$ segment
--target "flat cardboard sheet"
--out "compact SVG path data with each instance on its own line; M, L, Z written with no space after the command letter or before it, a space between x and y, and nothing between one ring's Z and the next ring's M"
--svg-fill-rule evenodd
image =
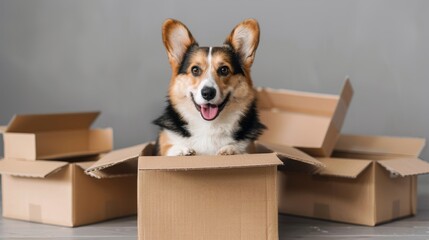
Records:
M315 156L330 156L337 140L353 95L353 90L348 78L346 80L340 95L319 94L287 90L280 90L265 88L259 88L257 92L259 113L262 121L268 128L259 139L261 143L265 144L269 143L296 147Z
M324 176L330 176L350 178L355 178L367 168L373 161L367 160L348 159L334 158L318 158L319 161L323 163L327 167L318 169L316 174Z
M73 113L51 114L18 115L15 115L7 127L6 132L34 133L46 131L74 130L79 129L88 129L98 116L101 112L87 112L83 113Z
M4 159L0 161L0 173L4 175L8 175L24 177L29 177L44 178L50 174L54 173L58 171L70 163L63 161L33 161L14 159Z
M388 156L393 155L418 157L425 146L426 140L421 138L392 137L384 136L373 136L351 135L341 135L335 147L335 151L338 152L354 153L364 155L379 155Z

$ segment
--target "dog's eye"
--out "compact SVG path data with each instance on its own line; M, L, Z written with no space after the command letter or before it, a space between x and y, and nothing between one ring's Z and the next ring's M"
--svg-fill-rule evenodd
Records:
M223 66L218 69L218 74L222 76L227 76L229 73L230 72L228 67L227 66Z
M193 66L191 69L191 71L194 77L195 76L199 76L201 73L201 69L197 66Z

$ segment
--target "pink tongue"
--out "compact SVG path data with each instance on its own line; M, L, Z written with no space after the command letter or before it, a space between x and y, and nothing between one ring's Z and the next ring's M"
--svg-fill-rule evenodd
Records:
M204 119L207 120L212 120L217 116L218 110L219 110L217 106L210 105L206 104L202 105L200 105L201 107L201 113Z

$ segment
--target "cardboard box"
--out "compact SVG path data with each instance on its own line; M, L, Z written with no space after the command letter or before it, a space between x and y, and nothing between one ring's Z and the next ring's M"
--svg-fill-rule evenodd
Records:
M63 161L31 161L15 159L0 160L0 172L2 176L2 202L3 216L9 218L71 227L83 225L120 217L136 214L137 210L137 176L125 176L118 178L97 179L89 176L83 172L95 161L70 163Z
M139 158L138 187L138 225L139 239L174 239L178 240L205 239L278 239L278 230L276 188L276 181L277 165L283 164L274 153L227 156L196 156L174 157L151 156L151 152ZM146 150L151 147L147 145Z
M339 140L332 158L318 158L327 166L312 175L293 172L279 172L279 180L282 186L280 190L279 211L283 213L315 218L372 226L403 217L415 215L417 207L417 175L429 173L429 163L423 161L418 158L425 144L425 139L343 135Z
M4 152L5 158L14 158L31 160L42 159L54 159L93 155L110 151L113 144L113 134L111 128L101 129L90 129L91 124L93 123L99 114L99 112L88 112L84 113L45 114L37 115L15 115L9 124L4 130L3 134L4 142Z
M317 169L323 165L319 161L296 149L286 146L275 149L279 151L274 154L273 150L258 144L255 149L256 153L252 154L224 156L181 156L175 157L153 156L153 144L149 143L115 151L107 154L87 170L88 174L100 177L113 170L128 174L137 173L136 165L138 160L138 223L139 239L238 239L278 239L277 218L278 213L277 204L277 166L283 163L288 167L305 165L309 169Z
M353 90L349 79L346 80L340 95L336 95L320 94L287 90L278 90L266 88L258 88L258 106L261 120L268 128L258 140L264 144L270 144L285 145L299 148L313 156L330 156L339 137L342 126L353 95Z

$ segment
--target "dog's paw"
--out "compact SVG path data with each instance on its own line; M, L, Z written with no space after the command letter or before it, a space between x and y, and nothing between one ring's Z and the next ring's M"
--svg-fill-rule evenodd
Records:
M192 148L182 147L172 147L168 152L167 156L191 156L196 155L196 154L195 150L191 149Z
M233 145L227 145L225 146L224 146L220 149L219 150L217 153L217 155L233 155L240 154L242 153L238 147Z

